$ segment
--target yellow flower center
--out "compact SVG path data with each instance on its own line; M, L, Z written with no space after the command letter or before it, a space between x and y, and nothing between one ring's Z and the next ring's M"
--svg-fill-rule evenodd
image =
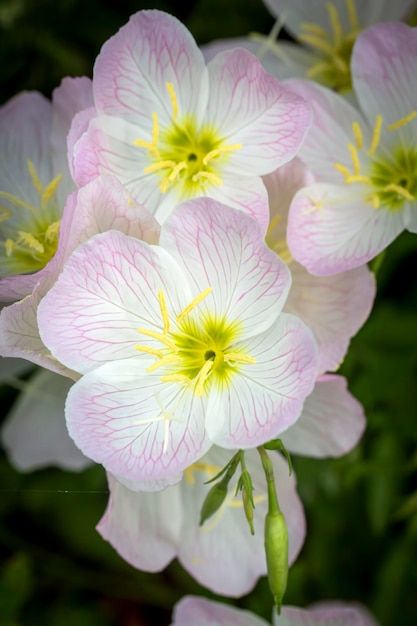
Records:
M62 178L61 173L44 186L41 182L38 174L32 162L28 159L27 164L32 183L39 196L39 205L33 205L17 196L7 192L0 191L0 199L4 200L7 204L0 206L0 230L3 248L1 257L0 272L1 277L12 275L25 274L35 272L43 268L55 253L57 247L60 223L60 214L55 197L58 186Z
M170 128L160 128L158 114L154 111L153 116L152 138L150 142L140 139L134 140L134 145L147 150L150 164L144 168L144 173L152 173L157 176L161 193L165 193L170 187L176 187L178 197L185 199L204 194L207 187L215 185L222 186L221 172L223 167L232 152L241 148L241 144L227 144L214 128L206 126L198 127L193 117L189 115L183 115L179 120L179 109L173 83L166 83L172 106L172 118Z
M336 162L334 166L342 175L346 184L359 183L365 184L368 190L364 199L373 205L375 209L381 208L393 211L401 210L406 201L415 201L417 197L417 149L413 146L405 146L401 143L388 154L386 150L379 150L380 139L383 128L383 115L377 115L370 144L366 151L364 145L362 131L358 122L352 123L352 130L354 141L347 144L352 164L350 169L342 164ZM417 112L413 110L410 114L385 127L387 131L391 132L403 127L417 118ZM366 167L362 168L361 158L364 150L366 159Z
M194 314L197 307L213 291L210 286L192 300L175 318L173 329L166 302L164 292L160 289L158 296L162 325L162 332L138 328L138 332L159 342L160 348L143 345L134 346L137 350L155 356L157 360L147 368L148 373L163 368L164 372L160 379L163 382L176 382L188 386L197 397L209 393L212 384L216 383L222 387L228 384L241 365L255 363L255 359L247 355L244 347L236 343L241 333L239 322L227 322L224 317L219 318L208 314L198 316Z
M328 2L326 6L331 24L331 32L326 31L322 26L306 22L301 25L302 33L298 36L299 40L313 48L320 59L308 70L306 76L315 80L339 92L347 91L352 88L352 84L350 68L350 62L353 46L358 35L361 31L358 21L355 4L355 0L346 0L349 23L350 28L348 32L344 32L337 8L332 2Z

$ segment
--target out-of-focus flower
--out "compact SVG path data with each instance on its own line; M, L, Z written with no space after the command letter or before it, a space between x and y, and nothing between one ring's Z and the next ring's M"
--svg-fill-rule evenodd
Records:
M259 577L266 574L263 525L268 506L265 478L257 451L252 450L245 452L245 463L251 475L254 488L254 535L249 534L249 527L244 514L241 494L235 495L238 474L230 483L228 493L220 509L200 527L199 520L202 503L211 486L204 483L212 478L228 463L234 451L226 451L214 446L198 461L186 469L182 482L157 493L140 493L132 491L119 483L109 474L108 478L111 495L106 512L96 529L119 553L125 560L138 569L155 572L164 569L173 558L177 557L182 566L200 583L214 592L229 596L243 595L251 590ZM278 453L272 453L271 458L274 466L280 505L285 515L289 536L289 561L293 562L302 546L305 535L305 522L303 508L296 492L294 475L289 476L287 464Z
M213 443L229 449L255 447L276 436L296 421L318 375L316 345L310 332L297 317L281 313L290 285L290 274L285 264L266 246L258 223L244 214L206 198L199 198L178 208L162 228L158 247L112 231L91 239L77 249L67 262L56 283L40 304L38 318L42 338L56 359L84 376L71 388L66 405L67 421L70 433L82 451L109 471L128 480L157 480L175 476L179 479L183 470L203 455Z
M58 88L53 91L52 103L37 92L24 92L14 97L0 109L0 131L2 138L2 149L0 166L0 300L8 302L28 296L41 278L45 267L56 252L61 218L67 196L75 187L70 175L66 157L67 151L66 137L74 115L92 103L91 80L83 78L65 78Z
M352 58L352 77L361 111L351 106L335 93L308 81L290 81L291 88L310 100L314 110L314 123L299 154L315 176L316 182L307 186L296 194L290 208L287 237L289 249L296 260L303 264L311 273L322 275L335 274L361 265L372 259L392 242L405 229L417 233L417 95L414 88L416 82L417 30L399 23L377 25L358 36Z
M144 204L162 223L179 202L198 196L208 196L250 214L267 227L268 211L266 191L260 177L291 159L297 151L310 124L310 109L306 103L283 88L274 77L268 74L254 56L243 50L230 51L217 56L206 66L201 52L187 29L175 18L160 11L140 11L132 16L127 24L105 43L95 63L93 80L94 108L75 118L69 141L73 175L79 185L83 185L101 173L111 173L125 185L134 199Z

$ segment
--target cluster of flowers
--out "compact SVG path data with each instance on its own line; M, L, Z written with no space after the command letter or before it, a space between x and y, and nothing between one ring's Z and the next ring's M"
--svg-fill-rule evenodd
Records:
M104 45L96 61L93 78L65 78L49 101L38 93L20 93L0 109L0 127L4 149L0 164L0 302L0 349L8 375L23 366L9 357L19 357L39 366L2 432L3 441L17 467L27 469L53 462L74 470L96 461L107 470L111 498L98 530L131 565L150 572L162 570L175 556L199 582L218 594L237 596L248 592L267 570L274 586L272 555L264 552L263 520L271 513L271 498L260 457L269 446L312 457L340 456L355 446L365 428L364 412L337 371L351 339L369 316L375 295L375 280L367 265L405 228L417 232L417 100L416 83L417 31L402 23L371 23L402 18L413 2L355 4L353 0L313 4L300 34L302 2L267 1L272 11L286 16L286 24L310 50L272 40L214 43L202 52L179 20L156 10L138 12ZM282 455L273 451L271 463L288 534L289 562L295 559L306 536L303 509ZM227 610L191 600L178 608L175 625L196 623L190 611L202 611L198 624L228 624ZM222 497L215 504L207 481L222 475ZM279 624L302 623L295 609L285 609ZM263 624L260 619L237 616L232 623ZM210 520L199 526L200 511L206 506ZM363 623L346 612L346 624ZM264 66L250 50L256 46ZM240 479L232 478L240 465Z

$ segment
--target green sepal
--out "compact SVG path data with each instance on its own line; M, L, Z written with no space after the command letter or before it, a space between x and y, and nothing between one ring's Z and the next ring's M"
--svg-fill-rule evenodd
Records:
M292 466L291 456L283 443L281 439L276 439L270 441L263 445L264 448L268 450L277 450L281 451L284 455L286 459L288 465L289 471L289 475L291 475L293 469Z

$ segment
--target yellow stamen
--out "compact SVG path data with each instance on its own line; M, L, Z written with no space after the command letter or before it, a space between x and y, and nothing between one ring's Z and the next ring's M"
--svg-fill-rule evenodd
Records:
M204 290L197 296L177 315L177 323L180 323L195 307L199 305L201 301L207 297L213 290L213 287L208 287Z
M195 484L194 472L201 471L205 473L210 478L211 478L220 472L221 468L217 466L201 462L197 462L187 467L184 471L184 475L185 479L188 484Z
M306 34L301 34L298 38L302 43L306 43L319 50L329 55L333 55L334 51L333 47L326 41L318 37L318 36Z
M4 206L0 206L0 222L4 221L12 216L13 213L12 212L8 207Z
M394 123L389 125L386 127L388 131L392 131L404 126L414 119L417 115L417 111L412 111L409 115L399 119L398 121Z
M352 30L359 30L359 24L356 10L355 1L356 0L346 0L348 15L349 20Z
M209 376L215 361L209 360L204 364L199 373L196 380L195 394L198 398L203 394L205 382Z
M318 62L308 69L306 73L306 77L311 78L315 77L316 75L326 71L329 69L329 64L325 62Z
M152 372L168 364L175 362L177 362L179 358L177 354L170 354L165 356L164 356L154 363L146 368L147 373L148 372Z
M161 359L162 359L163 355L164 354L160 351L156 349L146 346L137 345L133 347L139 351L149 354L153 355Z
M173 83L168 83L167 81L166 85L170 98L171 102L173 119L176 120L178 116L178 104Z
M275 229L281 220L282 218L282 216L278 214L276 214L270 221L268 228L268 233L269 233Z
M370 198L370 200L374 208L379 208L380 204L380 199L378 195L378 194L374 193Z
M186 162L182 161L176 165L171 173L168 177L169 182L173 182L176 178L180 172L188 167Z
M304 22L300 24L300 30L310 31L312 34L316 34L320 37L326 38L327 36L327 31L323 28L320 26L316 24L307 22Z
M384 192L388 191L392 191L403 197L408 200L414 200L414 196L406 189L398 185L394 184L390 184L383 188Z
M168 374L170 375L165 375L160 378L161 383L162 382L176 382L185 383L189 386L192 382L190 378L183 374Z
M210 160L223 153L232 152L230 151L238 150L242 148L242 144L234 144L230 145L222 146L213 150L206 154L206 155L203 159L203 165L207 165Z
M230 364L232 364L229 362L233 361L237 363L249 363L253 364L256 363L256 359L248 355L230 352L224 355L224 361Z
M16 243L11 239L7 239L5 242L6 256L9 257L11 256L16 246Z
M14 195L7 192L4 192L0 191L0 198L3 198L8 201L15 206L18 207L24 208L30 211L37 211L37 207L33 206L21 199Z
M372 181L369 177L361 175L349 175L345 180L346 183L350 183L361 182L372 185Z
M27 161L27 165L28 169L32 182L33 186L35 187L39 194L40 195L42 195L43 191L43 186L40 180L37 172L35 167L33 163L29 158Z
M46 187L43 190L41 194L41 205L43 209L49 200L53 198L62 179L62 174L58 174L54 179L50 181Z
M45 240L49 243L50 243L55 240L59 232L60 225L60 221L59 220L52 223L48 226L46 231L45 234Z
M335 169L342 173L342 175L346 178L350 177L351 176L350 172L347 167L339 163L334 163L333 165Z
M158 293L158 300L160 308L162 318L163 322L163 333L166 334L168 333L170 326L169 316L164 293L163 290L159 290Z
M360 172L360 163L356 148L353 144L349 143L348 142L347 147L351 156L353 167L353 171L354 175L358 175Z
M352 123L352 128L355 139L357 150L361 150L363 146L363 139L361 129L359 123L355 121L355 122Z
M368 151L369 156L373 155L379 144L382 126L383 120L382 115L377 115L372 138L371 145Z
M170 160L165 160L167 161L159 161L159 162L146 167L142 170L146 173L154 172L163 169L169 168L173 168L177 165L174 161Z
M193 182L197 182L198 180L202 178L210 181L217 185L222 186L222 182L221 179L212 173L204 171L200 171L192 177Z
M31 248L35 251L40 254L44 254L44 247L35 236L30 233L23 231L18 231L18 235L17 244L23 244Z
M329 2L326 5L326 6L334 36L334 46L339 47L343 41L343 31L341 23L339 17L337 9L333 3Z
M153 338L163 343L177 354L177 348L174 342L167 337L166 335L159 332L147 329L139 328L136 330L140 333Z

